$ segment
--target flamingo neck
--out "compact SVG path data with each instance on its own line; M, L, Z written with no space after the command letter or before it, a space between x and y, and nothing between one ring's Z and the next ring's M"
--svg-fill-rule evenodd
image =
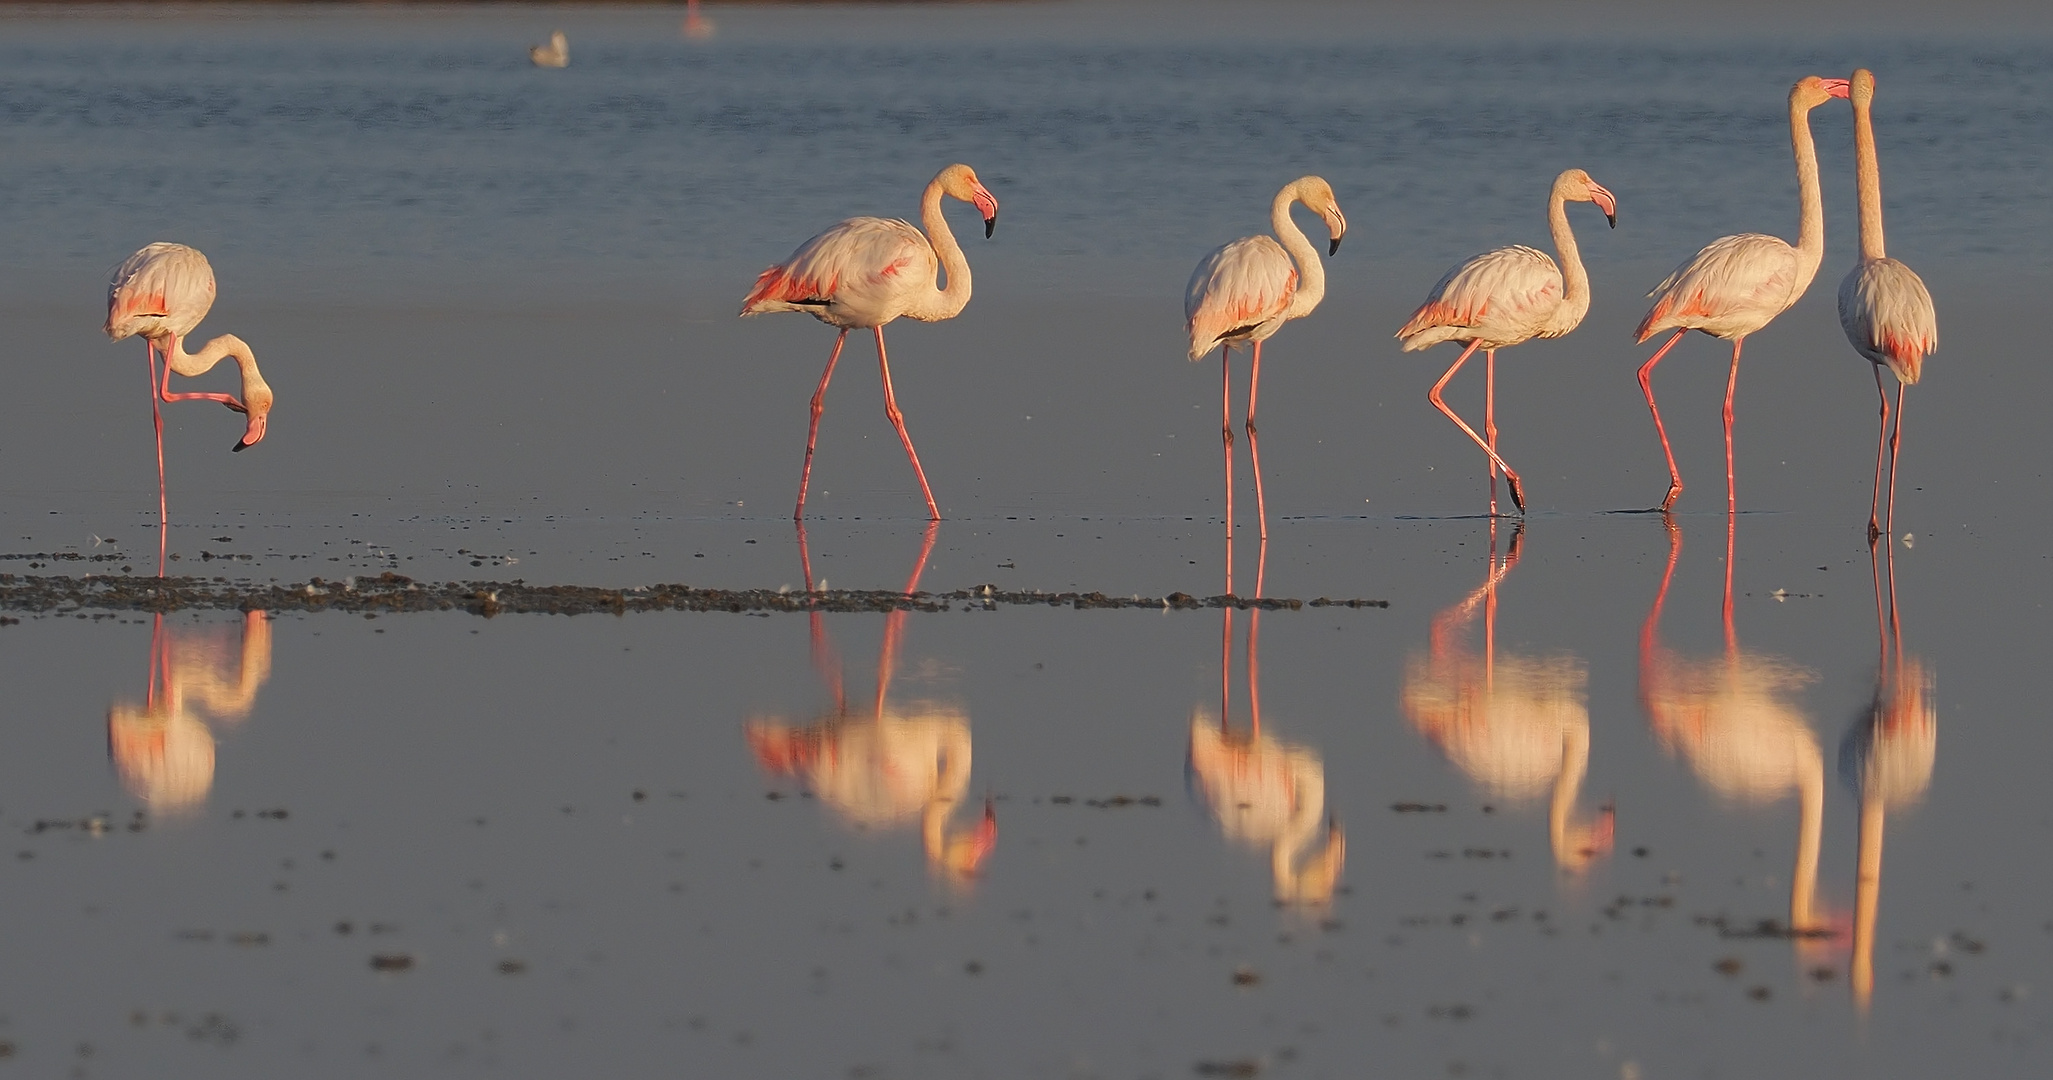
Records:
M246 403L253 394L268 398L270 389L262 376L250 345L234 335L222 335L207 342L198 353L185 353L182 340L165 352L171 371L184 376L197 376L210 370L223 359L231 358L237 363L242 379L243 399Z
M1588 767L1590 747L1587 727L1572 724L1563 732L1563 760L1553 788L1549 811L1549 832L1550 844L1557 866L1568 867L1578 865L1579 852L1570 850L1569 819Z
M1323 299L1326 284L1323 263L1318 251L1292 219L1290 207L1301 199L1299 188L1294 183L1278 193L1272 205L1272 230L1297 265L1299 273L1299 287L1284 315L1285 320L1301 317L1316 308Z
M1816 929L1815 896L1821 844L1824 783L1822 753L1807 734L1799 748L1799 834L1792 876L1789 926L1794 930Z
M1822 261L1824 246L1824 221L1817 155L1809 121L1809 109L1792 98L1790 109L1791 135L1799 187L1800 217L1797 245L1798 272L1790 293L1791 304L1806 290Z
M1863 799L1859 821L1857 878L1853 933L1853 947L1849 975L1858 1006L1865 1012L1871 998L1874 979L1873 952L1881 875L1885 818L1884 803L1878 793L1866 792Z
M1564 292L1561 306L1551 323L1563 333L1576 327L1588 311L1591 301L1588 276L1579 254L1579 248L1567 218L1564 195L1557 189L1550 197L1548 215L1550 231L1557 253L1564 280Z
M1857 193L1861 257L1864 262L1886 258L1879 167L1871 115L1871 101L1857 99L1854 103Z
M937 288L917 311L908 313L911 317L924 321L934 321L952 318L964 309L971 298L972 276L968 263L942 212L943 188L938 177L925 188L921 205L921 222L939 260L946 282L945 287Z

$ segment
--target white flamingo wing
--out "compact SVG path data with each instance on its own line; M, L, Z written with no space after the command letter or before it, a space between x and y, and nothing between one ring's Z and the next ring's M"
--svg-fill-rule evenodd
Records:
M165 331L184 337L202 321L215 299L215 278L206 257L196 249L176 243L156 242L146 246L127 259L111 276L108 295L108 317L103 329L113 340Z
M917 228L902 220L862 217L845 220L802 244L789 259L762 272L741 311L742 316L781 311L806 311L833 325L863 327L880 325L905 313L913 297L935 289L939 265L931 244Z
M1480 253L1447 271L1398 334L1405 351L1417 351L1448 340L1479 341L1490 348L1503 348L1540 334L1562 301L1565 287L1559 268L1549 255L1527 246L1511 246Z
M1201 358L1220 343L1267 339L1280 324L1299 286L1299 272L1282 245L1269 236L1255 236L1233 241L1213 251L1199 262L1186 289L1186 315L1192 361Z
M1890 258L1863 260L1843 281L1838 298L1840 321L1851 344L1863 357L1877 364L1885 364L1905 385L1919 382L1923 358L1938 348L1935 306L1923 281L1909 266Z
M1797 300L1798 258L1796 250L1780 238L1759 234L1739 234L1712 241L1647 294L1655 300L1636 333L1640 342L1667 328L1700 329L1722 338L1741 337L1762 327Z

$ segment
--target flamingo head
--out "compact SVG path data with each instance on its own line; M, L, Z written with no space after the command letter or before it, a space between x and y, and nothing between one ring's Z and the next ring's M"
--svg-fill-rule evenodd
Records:
M1870 70L1863 68L1855 70L1849 80L1849 96L1855 107L1866 107L1871 103L1875 90L1875 77Z
M1792 104L1807 110L1816 107L1833 98L1844 99L1850 97L1850 84L1848 79L1825 79L1815 76L1806 76L1793 86L1790 94Z
M936 181L947 196L975 205L985 220L987 240L993 233L998 212L998 204L996 199L980 182L974 170L969 165L957 163L949 166L937 176Z
M1306 176L1292 184L1295 200L1322 216L1330 233L1329 256L1336 253L1347 230L1347 224L1329 183L1319 176Z
M1580 169L1570 169L1561 174L1556 180L1556 189L1566 201L1587 201L1595 203L1604 213L1610 226L1616 228L1616 202L1614 194L1591 178L1588 173Z
M230 449L236 453L258 444L264 438L267 430L268 415L273 405L274 395L270 388L259 378L253 377L245 380L242 408L236 409L246 415L246 429L244 435Z

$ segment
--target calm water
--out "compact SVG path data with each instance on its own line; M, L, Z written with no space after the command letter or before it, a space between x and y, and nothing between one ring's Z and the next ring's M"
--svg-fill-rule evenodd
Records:
M0 831L13 829L0 960L26 976L0 995L0 1042L36 1075L1501 1076L2035 1075L2046 1070L2053 917L2039 839L2053 821L2039 664L2049 590L2038 408L2053 386L2014 317L2046 289L2053 27L1995 3L1944 26L1890 13L1861 29L1827 11L1770 34L1748 14L1709 37L1683 11L1458 9L1461 27L1310 3L1257 22L1229 6L1002 5L711 9L716 35L687 41L676 9L30 10L0 14L0 297L16 359L0 445L0 573L148 572L155 533L139 346L99 336L105 269L152 238L201 246L222 282L206 332L249 339L280 397L266 443L231 457L237 420L196 404L166 409L173 549L191 572L295 582L392 570L427 579L776 587L806 580L788 510L827 331L810 320L732 318L756 272L843 215L907 214L939 165L968 160L1004 205L995 239L967 241L977 298L954 322L890 328L897 391L947 519L925 547L914 487L858 340L829 397L805 550L828 585L1077 589L1153 596L1220 591L1217 368L1182 362L1180 288L1203 251L1261 227L1274 189L1306 171L1331 179L1352 225L1322 310L1274 338L1262 400L1270 594L1388 599L1388 609L1138 613L1007 608L898 616L405 617L31 614L0 628ZM1687 490L1672 530L1642 514L1667 479L1632 373L1641 292L1714 235L1795 229L1784 97L1795 77L1874 68L1891 251L1921 271L1938 301L1944 345L1911 395L1893 570L1902 649L1879 636L1890 579L1863 542L1874 420L1869 374L1837 329L1831 296L1854 256L1849 123L1837 102L1817 110L1828 254L1811 295L1746 347L1730 619L1718 477L1722 347L1688 341L1658 377ZM1389 337L1447 264L1489 245L1544 242L1544 185L1574 165L1618 193L1618 230L1572 207L1596 299L1579 332L1506 353L1498 423L1536 509L1523 532L1487 522L1480 455L1422 400L1453 352L1403 356ZM572 66L537 71L521 50L564 27ZM1244 509L1237 581L1259 554ZM1449 400L1480 412L1473 371Z

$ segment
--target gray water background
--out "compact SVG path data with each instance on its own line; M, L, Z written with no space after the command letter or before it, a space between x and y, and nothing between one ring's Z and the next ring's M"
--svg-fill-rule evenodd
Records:
M251 340L280 396L266 444L231 458L236 419L197 405L167 409L174 551L252 554L223 572L298 581L314 573L774 587L801 579L788 515L809 395L832 335L808 319L733 319L755 273L849 213L913 214L920 185L948 160L971 162L1004 206L994 240L966 240L978 293L957 321L890 328L898 392L946 515L925 585L1214 593L1220 580L1217 365L1183 362L1178 301L1190 264L1217 243L1262 229L1273 190L1306 171L1331 179L1352 225L1321 310L1273 339L1263 402L1271 594L1386 597L1389 610L1266 615L1262 631L1265 721L1320 753L1351 850L1333 925L1272 904L1265 856L1231 845L1181 791L1188 718L1218 700L1219 614L953 613L907 624L899 692L961 704L976 731L975 789L999 798L1000 844L969 894L930 881L914 833L852 831L807 800L770 800L739 733L744 718L825 708L803 617L280 619L273 673L250 719L222 732L215 784L200 813L96 840L33 823L136 808L107 763L107 707L148 684L148 623L36 619L0 629L1 824L23 832L6 893L4 1026L23 1066L88 1075L1189 1075L1196 1064L1257 1060L1274 1075L2030 1075L2044 1069L2049 922L2042 692L2046 504L2037 412L2049 388L2024 328L2046 285L2049 28L2022 5L1948 15L1823 9L1783 26L1751 7L1709 31L1682 10L1367 9L1040 5L711 9L719 33L687 42L676 10L199 8L0 11L0 289L17 360L0 440L2 552L147 550L153 512L139 345L98 336L105 270L144 241L178 238L209 253L222 296L202 330ZM1695 916L1774 917L1786 892L1795 807L1726 805L1649 736L1633 652L1668 549L1658 519L1603 513L1655 501L1666 478L1631 372L1640 292L1717 234L1795 231L1783 98L1792 80L1873 67L1892 252L1922 272L1939 303L1943 347L1910 400L1897 558L1907 637L1940 679L1939 766L1920 807L1892 817L1873 1013L1808 975L1786 942L1725 942ZM1537 509L1499 612L1498 647L1587 662L1594 748L1582 805L1617 800L1618 849L1584 880L1552 871L1542 806L1494 812L1395 708L1407 658L1485 574L1481 456L1422 400L1453 352L1403 356L1389 337L1447 264L1502 242L1544 243L1545 184L1576 165L1619 194L1619 230L1572 206L1596 300L1577 334L1506 353L1499 421ZM1874 620L1863 534L1874 417L1869 375L1835 326L1831 294L1854 257L1849 125L1836 102L1815 112L1827 208L1827 258L1809 297L1750 342L1740 383L1738 625L1742 642L1817 673L1802 699L1829 761L1873 687ZM828 403L809 540L816 570L837 586L899 586L919 548L918 494L880 411L866 343L854 341ZM1721 345L1683 344L1658 379L1689 490L1664 636L1697 657L1719 649ZM1828 902L1851 904L1855 803L1833 770L1821 873ZM858 695L885 633L877 616L827 618ZM562 25L574 63L538 72L521 51ZM1605 915L1616 896L1674 895L1676 907ZM1083 798L1158 795L1162 807L1094 811ZM1427 859L1471 846L1512 850L1509 862ZM420 958L404 976L367 968L387 950ZM1397 800L1448 803L1446 816L1391 814ZM1515 907L1509 927L1450 915ZM1450 399L1480 411L1473 371Z

